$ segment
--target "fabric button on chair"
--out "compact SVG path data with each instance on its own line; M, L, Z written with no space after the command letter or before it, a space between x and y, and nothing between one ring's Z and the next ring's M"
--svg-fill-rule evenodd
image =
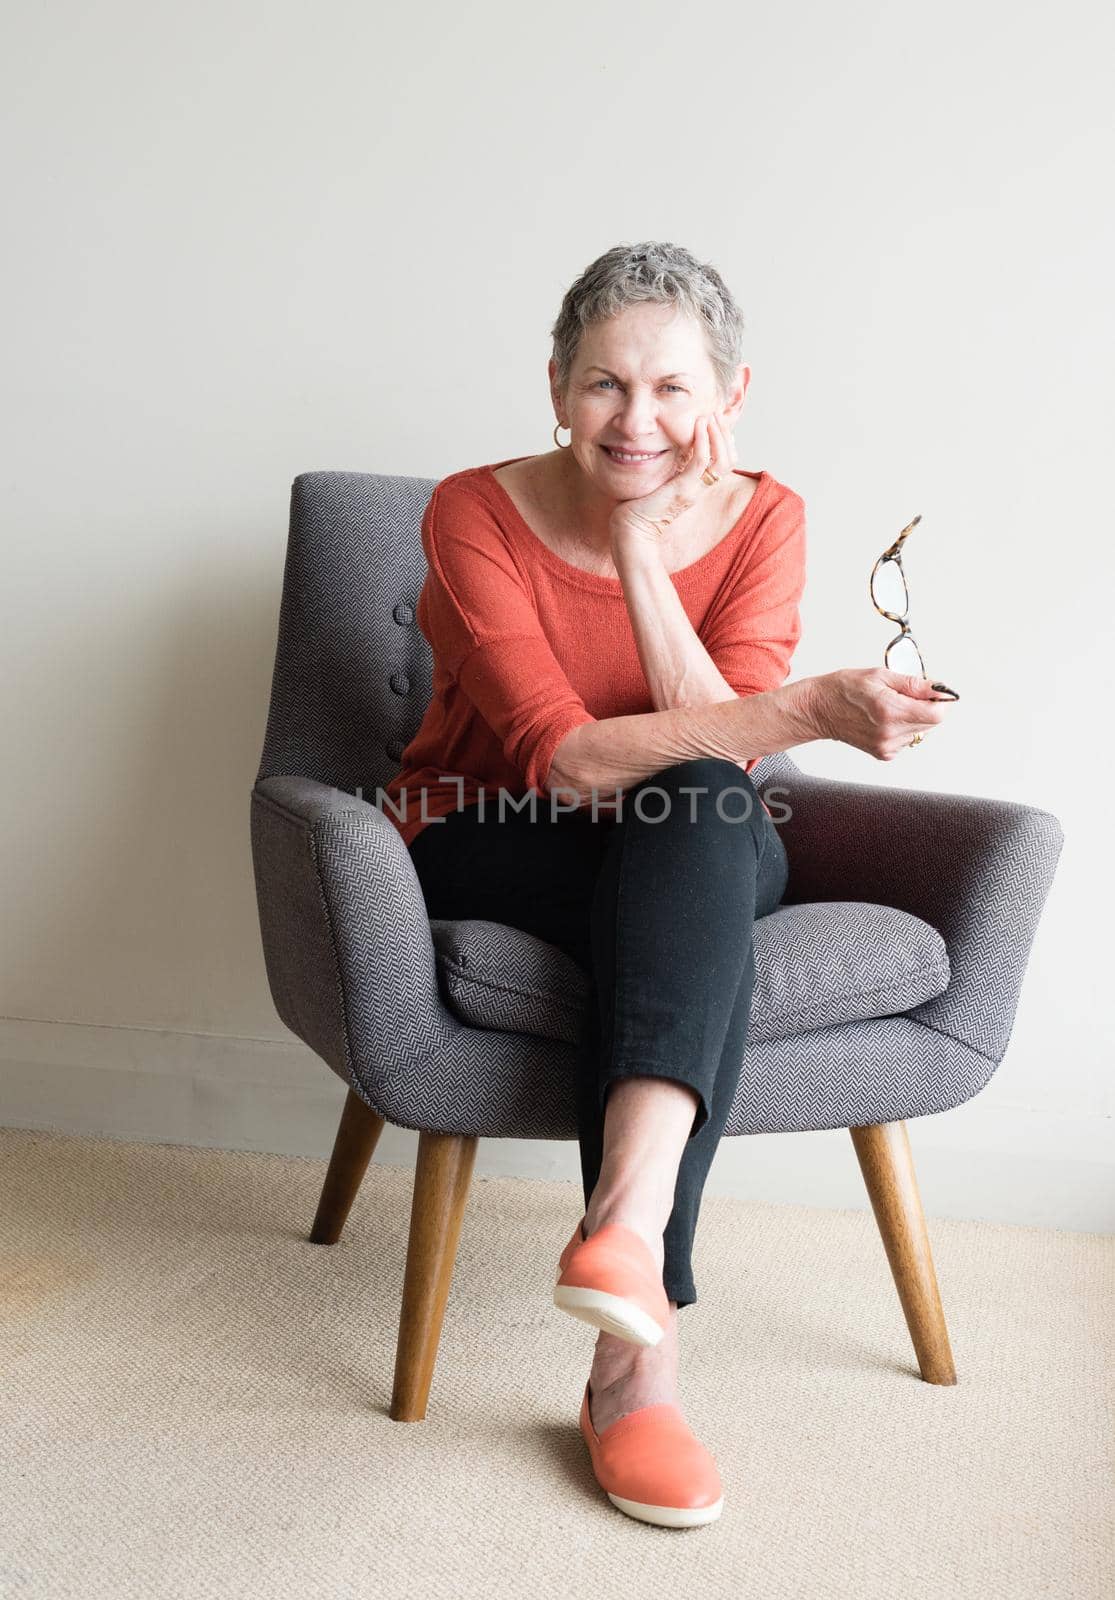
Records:
M419 593L425 576L420 520L438 480L315 471L295 477L267 730L251 801L251 844L263 950L270 989L280 1018L349 1089L310 1238L324 1245L338 1240L385 1122L418 1130L419 1140L390 1417L414 1422L425 1416L478 1138L577 1139L573 1044L585 977L563 952L492 922L431 925L411 858L391 820L368 798L389 781L430 700L433 660L420 628L401 636L372 601L376 593ZM906 1120L957 1107L983 1090L1004 1058L1034 937L1064 841L1057 817L1025 803L812 776L782 752L764 758L750 774L761 792L773 784L790 814L778 825L791 871L782 905L755 925L756 997L737 1097L725 1135L848 1127L925 1381L950 1385L955 1374L907 1137ZM369 662L401 659L404 667L387 676L367 670ZM400 694L409 696L404 740L397 739Z

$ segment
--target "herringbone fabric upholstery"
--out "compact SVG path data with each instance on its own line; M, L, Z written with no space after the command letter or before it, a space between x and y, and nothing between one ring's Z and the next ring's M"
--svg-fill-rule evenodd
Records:
M862 902L835 901L778 908L753 924L755 978L748 1032L750 1042L787 1037L799 1031L903 1012L943 991L950 980L947 953L942 936L920 919L888 907ZM473 1026L515 1032L527 1032L575 1043L591 988L589 977L569 955L526 931L482 919L452 920L435 919L430 922L442 992L456 1015Z
M317 471L295 478L270 712L251 808L251 837L263 947L271 990L280 1018L377 1111L398 1126L495 1137L575 1138L574 1049L565 1020L561 1036L469 1024L447 1002L421 887L397 830L375 803L421 719L431 688L431 654L413 619L425 569L418 528L435 480ZM777 819L791 866L784 906L756 924L756 990L771 997L755 1010L728 1134L852 1126L931 1114L959 1104L983 1089L1005 1052L1032 940L1062 847L1062 829L1053 814L1011 802L842 782L809 776L785 753L766 757L751 773ZM529 1008L508 1021L552 1024L544 989ZM560 974L564 954L548 946L541 971ZM908 969L883 933L904 930ZM823 975L814 993L798 966ZM827 927L836 942L825 952L816 943ZM919 948L926 958L920 980L913 957Z

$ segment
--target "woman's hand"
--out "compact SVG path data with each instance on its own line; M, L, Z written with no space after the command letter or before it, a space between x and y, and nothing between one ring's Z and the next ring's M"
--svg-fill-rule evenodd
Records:
M709 469L720 478L732 470L736 459L735 444L732 433L718 413L698 415L689 455L678 473L648 494L620 502L611 514L613 559L620 547L643 544L660 551L666 530L712 491L713 487L702 481L702 474Z
M892 760L918 733L927 733L945 720L944 704L953 702L935 691L930 679L895 672L884 667L841 669L811 679L810 715L820 737L841 740L883 761Z

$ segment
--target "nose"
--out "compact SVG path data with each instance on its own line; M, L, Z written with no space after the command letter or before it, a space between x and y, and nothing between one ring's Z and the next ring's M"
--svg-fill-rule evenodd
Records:
M634 449L641 441L654 440L660 435L654 401L631 395L620 407L613 428L614 433L628 441Z

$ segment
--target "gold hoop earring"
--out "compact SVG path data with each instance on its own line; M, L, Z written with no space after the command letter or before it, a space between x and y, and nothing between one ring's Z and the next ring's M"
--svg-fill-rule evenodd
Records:
M569 425L556 422L553 432L554 443L560 449L566 449L571 447L571 441L563 445L557 437L557 432L560 427Z

